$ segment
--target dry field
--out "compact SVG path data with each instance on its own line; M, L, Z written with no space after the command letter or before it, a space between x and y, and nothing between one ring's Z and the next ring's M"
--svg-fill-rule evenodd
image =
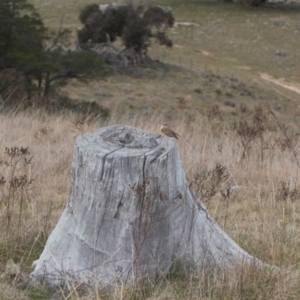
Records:
M1 185L1 220L2 224L0 265L3 275L1 280L2 284L3 299L42 299L55 297L51 299L95 299L97 294L99 299L190 299L297 299L299 295L299 269L300 255L298 250L300 242L299 228L300 216L300 170L293 152L298 150L297 141L299 136L288 132L290 138L287 140L276 119L265 107L252 112L238 112L238 118L244 120L244 114L248 115L248 129L259 126L251 120L261 118L263 146L259 135L252 139L252 135L238 121L235 126L222 120L218 111L212 110L205 116L186 114L182 109L182 117L172 122L172 127L180 133L186 132L185 136L191 143L192 148L182 141L178 143L188 182L207 206L212 216L229 235L251 254L268 263L280 267L280 271L251 268L233 270L231 274L221 270L214 274L203 274L199 277L192 277L181 276L179 271L172 272L163 280L153 285L129 288L119 287L108 295L105 291L92 290L84 291L73 286L70 290L54 291L28 283L28 275L32 261L37 258L51 230L55 226L68 198L73 145L76 136L93 131L100 127L118 123L134 126L158 133L157 123L163 118L158 114L146 119L142 117L112 116L108 121L100 120L90 123L71 115L57 116L48 116L43 113L1 116L1 144L7 148L2 147L0 156L3 162L1 170L7 181ZM12 175L18 179L26 174L27 184L10 187L9 181ZM20 147L16 155L12 154L11 147ZM29 152L21 151L21 147L28 147ZM15 265L8 263L10 259L14 259Z
M76 115L72 112L50 115L41 110L16 113L0 113L0 299L166 299L300 299L300 228L300 183L299 130L300 96L297 92L300 66L299 52L300 38L299 7L294 5L269 6L253 9L237 4L227 5L217 2L177 2L168 0L163 3L173 6L176 21L193 21L200 27L177 27L170 33L175 45L172 50L161 49L155 44L151 50L150 56L165 63L156 63L151 66L112 75L101 81L85 84L72 81L61 92L73 99L95 101L111 110L111 116L107 119ZM38 258L48 237L59 218L68 199L73 146L76 137L104 126L116 124L125 124L158 133L158 121L167 121L174 130L186 136L192 147L179 140L178 145L188 182L207 207L211 215L238 244L252 255L278 268L263 270L251 266L229 270L218 270L213 273L202 272L199 276L186 276L174 269L163 280L145 286L119 287L110 291L72 286L68 289L54 290L34 284L28 280L32 262ZM78 11L87 1L60 1L32 0L42 14L48 26L57 27L63 11L65 15L65 26L72 29L80 26L77 20ZM292 86L294 90L282 86Z

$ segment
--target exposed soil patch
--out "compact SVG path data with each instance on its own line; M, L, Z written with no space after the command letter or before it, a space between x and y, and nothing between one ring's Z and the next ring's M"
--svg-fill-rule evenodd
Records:
M296 83L290 83L285 81L285 79L281 78L280 79L276 79L270 75L266 73L259 73L261 78L265 80L273 83L280 86L295 92L299 94L300 94L300 85L294 84Z
M201 52L203 55L210 56L212 55L209 51L201 50Z
M251 70L251 68L247 66L243 65L245 66L235 66L235 68L243 70Z

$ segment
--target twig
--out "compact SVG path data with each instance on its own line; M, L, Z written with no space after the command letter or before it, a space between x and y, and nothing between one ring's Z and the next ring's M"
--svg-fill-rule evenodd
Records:
M274 112L270 107L269 109L270 113L275 119L278 126L285 137L287 142L288 147L290 151L293 155L297 165L300 170L300 164L298 160L296 151L295 150L292 145L291 141L285 129L280 122L278 118Z
M56 36L53 41L52 45L50 46L46 49L45 50L44 52L46 53L52 49L52 48L56 46L58 42L61 35L62 28L65 16L66 15L62 15L60 22L59 28Z

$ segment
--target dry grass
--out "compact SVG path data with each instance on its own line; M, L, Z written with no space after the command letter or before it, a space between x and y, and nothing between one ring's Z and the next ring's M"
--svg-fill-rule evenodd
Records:
M115 124L126 124L157 133L159 132L158 122L167 118L162 114L133 117L114 115L108 120L99 120L89 123L72 116L48 116L43 113L1 116L0 125L1 131L0 142L2 150L6 147L29 147L30 154L25 156L32 157L31 164L23 166L19 161L15 171L16 176L24 174L35 180L22 191L24 196L23 212L19 226L19 205L21 197L20 188L9 201L14 201L14 215L7 235L5 229L0 232L0 268L3 273L10 258L20 265L16 271L7 271L5 276L1 279L4 299L46 297L53 295L59 298L88 299L178 299L296 299L300 297L298 275L300 257L299 250L300 238L299 226L300 218L300 170L283 134L275 120L266 108L263 112L265 128L262 133L264 143L262 148L259 137L252 140L247 156L243 157L240 134L227 122L220 120L221 113L215 108L205 117L196 113L192 116L182 109L180 117L169 124L173 129L182 134L191 142L191 148L183 140L178 143L188 181L209 208L210 213L229 235L251 254L268 263L280 267L280 271L260 270L253 267L245 268L237 267L231 271L219 270L214 273L203 273L198 277L183 277L179 270L170 273L165 280L149 286L117 287L115 291L91 290L87 291L74 287L67 291L50 291L40 286L34 286L26 281L32 261L38 257L48 236L63 210L68 197L73 146L76 136L95 130L100 127ZM6 224L7 218L5 206L1 203L0 221ZM258 126L252 120L257 113L248 111L248 127ZM290 134L290 144L298 151L298 137ZM8 167L3 163L1 167L2 173L7 177L11 176L5 171ZM2 196L8 193L7 182L1 188ZM4 162L8 160L8 155L2 151L0 157ZM245 120L243 113L238 114Z

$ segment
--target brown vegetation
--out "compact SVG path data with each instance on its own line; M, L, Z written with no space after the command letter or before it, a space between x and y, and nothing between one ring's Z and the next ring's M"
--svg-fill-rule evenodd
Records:
M209 209L210 213L232 238L251 254L272 265L281 267L281 271L259 270L253 267L246 268L237 266L233 271L220 270L215 273L202 273L199 277L181 275L180 268L173 270L154 285L136 287L118 287L107 295L105 291L90 290L85 292L74 286L66 290L54 293L62 295L73 295L77 299L95 299L97 294L99 299L147 299L197 299L201 298L216 299L231 297L235 299L265 299L271 297L275 299L286 299L297 298L299 289L295 267L299 263L300 257L298 250L299 242L298 225L300 218L300 193L299 170L293 153L298 151L298 136L288 131L284 134L267 107L258 107L253 110L244 107L238 114L243 119L246 110L249 117L248 132L243 123L232 124L221 120L217 116L221 113L214 108L208 117L195 114L192 120L184 115L172 123L172 128L180 133L184 132L193 147L188 147L183 141L178 143L189 183ZM118 123L126 124L159 133L159 126L155 125L165 116L156 114L146 122L143 116L133 118L114 116L107 120L89 122L86 118L79 118L74 115L49 116L38 112L35 116L23 113L14 118L10 115L1 116L1 145L8 147L1 150L1 219L2 228L7 228L1 231L1 242L0 269L4 273L9 259L19 264L17 273L7 271L2 279L3 289L8 295L21 293L25 298L31 293L46 294L52 292L42 287L34 287L28 281L29 266L33 260L37 258L47 237L56 223L68 198L70 171L74 139L85 132L94 130L102 126ZM251 128L257 128L259 123L260 133L253 136ZM26 289L20 292L25 283ZM268 129L272 122L272 130Z

